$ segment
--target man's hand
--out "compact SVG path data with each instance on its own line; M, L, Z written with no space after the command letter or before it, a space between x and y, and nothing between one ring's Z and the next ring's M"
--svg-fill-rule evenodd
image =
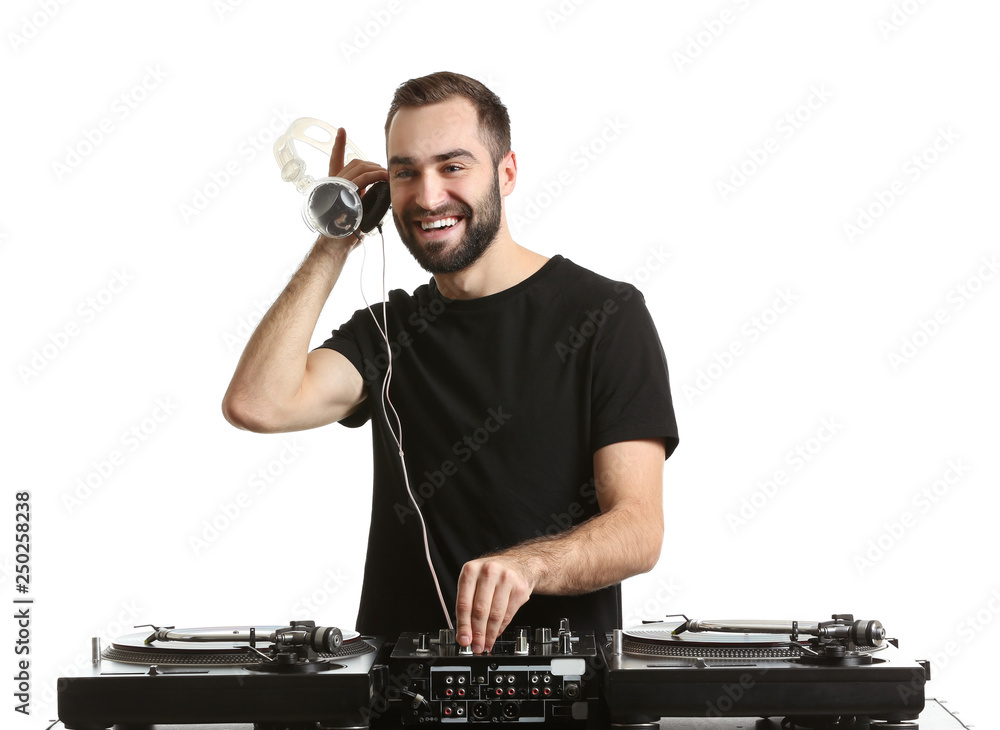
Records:
M339 177L354 183L358 188L357 193L359 197L363 197L369 186L376 182L388 182L388 171L377 163L356 158L345 165L344 161L346 156L347 144L347 134L345 128L339 128L335 136L331 154L328 172L329 177ZM348 252L353 251L362 239L356 234L339 239L332 239L320 234L317 241L336 249L343 247Z
M358 187L359 196L363 195L369 185L379 181L388 182L388 173L386 169L377 163L356 158L345 165L347 134L345 128L340 128L335 136L334 145L331 151L331 157L328 171L330 177L340 177L354 182Z
M474 653L479 654L485 649L491 649L500 633L508 626L516 612L529 599L537 581L525 561L502 555L496 555L477 559L464 564L458 583L458 593L456 607L456 639L461 646L471 645Z

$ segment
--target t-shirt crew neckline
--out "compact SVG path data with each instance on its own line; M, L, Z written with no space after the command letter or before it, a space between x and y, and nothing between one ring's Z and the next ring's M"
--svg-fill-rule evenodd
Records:
M429 284L430 289L433 295L440 298L450 309L461 310L479 309L492 306L503 302L537 283L554 270L557 265L566 259L560 254L555 254L537 271L522 281L506 289L487 296L470 299L451 299L442 294L437 287L435 278L431 277Z

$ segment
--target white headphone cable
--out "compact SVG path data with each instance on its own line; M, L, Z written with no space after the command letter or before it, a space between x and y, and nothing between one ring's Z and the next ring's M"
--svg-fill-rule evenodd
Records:
M361 276L361 295L386 345L386 352L388 360L386 375L381 390L381 403L387 424L397 446L406 490L421 523L425 556L447 624L447 628L455 629L451 618L430 553L427 527L421 510L412 492L408 478L402 444L402 426L397 412L389 397L389 387L393 370L391 347L388 334L387 314L386 265L384 232L383 234L381 223L378 227L382 245L382 261L383 321L381 326L364 294L363 275L367 249L363 238L361 239L362 253ZM395 418L398 434L393 430L386 406L387 402Z

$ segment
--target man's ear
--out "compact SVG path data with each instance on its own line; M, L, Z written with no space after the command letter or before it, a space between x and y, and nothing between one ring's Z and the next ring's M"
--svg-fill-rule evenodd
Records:
M497 169L500 191L502 197L506 197L513 192L516 183L517 171L516 155L513 151L509 151L500 162Z

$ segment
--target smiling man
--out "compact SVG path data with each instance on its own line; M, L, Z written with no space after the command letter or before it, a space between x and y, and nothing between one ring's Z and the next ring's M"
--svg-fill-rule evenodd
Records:
M579 630L609 631L621 622L620 581L655 566L663 539L662 469L678 442L665 358L641 294L630 285L605 279L558 255L548 258L516 244L507 228L505 202L516 186L517 166L506 108L487 87L461 74L439 73L406 82L396 92L385 124L388 169L361 159L343 165L346 132L338 132L329 173L352 180L362 189L378 181L389 181L395 226L409 252L433 277L412 293L392 290L387 304L359 310L316 350L307 351L317 319L356 240L320 238L248 342L222 406L233 425L261 432L291 431L339 422L351 428L372 421L374 474L371 526L357 629L392 639L403 630L433 630L453 619L459 643L481 653L508 624L555 627L564 616ZM392 345L391 407L381 399L387 364L385 341L376 324L385 320Z

